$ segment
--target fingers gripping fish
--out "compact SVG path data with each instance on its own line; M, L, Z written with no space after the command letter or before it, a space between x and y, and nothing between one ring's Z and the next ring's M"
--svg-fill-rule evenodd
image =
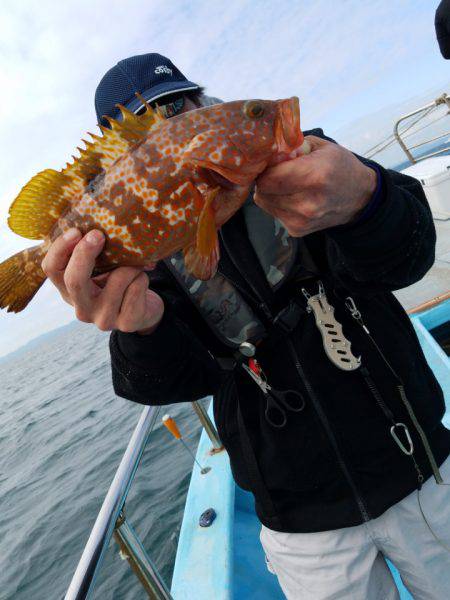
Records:
M28 239L44 240L41 244L18 253L0 264L0 307L16 313L23 310L46 279L41 263L52 240L74 226L84 234L93 229L100 229L105 235L105 245L96 262L94 274L99 274L120 266L145 266L168 257L183 248L186 268L198 278L204 280L214 276L219 259L218 230L244 203L255 179L279 152L290 152L301 145L303 138L300 128L298 98L275 101L234 101L187 112L166 120L147 104L145 114L137 116L120 106L121 119L108 119L111 128L101 126L102 136L91 134L79 156L60 171L48 169L37 174L27 183L11 206L8 223L12 231Z

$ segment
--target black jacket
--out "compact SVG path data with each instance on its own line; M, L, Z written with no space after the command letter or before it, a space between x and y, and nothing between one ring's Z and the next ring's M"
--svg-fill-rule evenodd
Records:
M435 14L435 27L437 39L442 56L446 59L450 59L450 0L441 0Z
M332 364L325 355L320 334L311 315L304 311L296 328L288 335L276 331L259 345L258 358L275 389L300 389L307 402L301 413L289 413L285 428L275 429L264 420L265 400L257 385L239 368L232 372L222 370L214 357L231 353L213 334L168 271L162 265L151 275L151 287L164 297L166 308L162 322L151 336L113 332L110 343L114 389L119 396L144 404L158 405L195 400L213 393L215 422L229 455L236 483L255 494L257 515L267 527L286 532L322 531L356 525L378 515L417 488L417 474L411 458L402 453L390 435L391 424L359 371L343 372ZM303 239L319 270L309 281L296 282L300 265L294 265L289 280L274 293L261 286L258 265L239 213L222 228L220 271L254 299L254 309L263 320L262 298L274 316L294 298L304 303L301 286L316 294L319 277L356 356L360 354L386 407L394 414L395 421L406 423L414 440L416 461L427 479L431 471L420 441L397 390L398 383L360 326L345 307L344 299L351 294L375 340L404 384L406 393L427 436L439 465L450 453L450 432L440 423L445 411L442 391L427 364L409 318L390 291L410 285L423 277L434 261L435 233L432 217L420 183L413 178L377 166L382 176L383 202L365 222L314 233Z

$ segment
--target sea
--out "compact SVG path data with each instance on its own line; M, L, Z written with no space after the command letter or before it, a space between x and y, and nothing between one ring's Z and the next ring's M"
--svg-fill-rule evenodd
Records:
M50 600L63 598L102 503L143 407L115 396L112 386L107 334L90 325L74 322L40 338L2 360L0 366L0 600ZM195 451L201 427L190 403L162 407L156 426L150 437L126 503L127 517L165 580L170 585L178 537L193 459L180 443L173 438L161 423L162 414L168 413L175 418L186 442ZM125 560L121 559L116 543L112 539L92 597L104 600L130 600L144 597L143 589Z

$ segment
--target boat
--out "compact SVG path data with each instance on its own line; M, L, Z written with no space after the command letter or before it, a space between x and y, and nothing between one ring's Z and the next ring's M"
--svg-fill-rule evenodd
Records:
M252 495L238 487L233 479L227 454L222 447L213 423L212 402L207 412L201 402L191 403L203 426L187 495L171 585L163 581L145 548L129 522L125 510L126 498L153 427L160 417L159 407L144 408L103 503L66 594L66 600L80 600L90 597L107 548L113 535L119 545L121 556L127 559L149 597L158 600L275 600L284 598L276 577L267 569L264 555L259 539L260 524L255 512ZM395 125L392 139L399 143L411 164L401 171L419 179L428 198L435 222L438 239L435 264L423 280L395 294L408 312L429 365L443 388L447 409L443 422L450 429L450 162L449 147L444 146L418 156L414 152L450 135L446 134L408 146L405 140L424 128L421 121L443 107L449 112L450 98L443 93L439 98L399 119ZM412 599L394 565L388 563L392 572L402 600Z

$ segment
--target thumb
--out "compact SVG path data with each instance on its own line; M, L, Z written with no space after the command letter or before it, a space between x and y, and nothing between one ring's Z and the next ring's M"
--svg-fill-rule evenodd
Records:
M313 135L305 136L302 146L300 146L299 150L303 149L302 154L308 154L326 146L330 145L332 142L323 139Z
M306 156L319 149L329 145L332 143L328 141L313 135L304 136L304 142L297 148L288 154L285 152L280 152L272 157L267 166L270 167L274 166L278 164L292 160L301 156Z
M275 157L271 162L269 166L282 162L311 154L311 153L329 145L331 142L328 141L313 135L304 136L304 140L302 144L288 155L284 153L281 153Z

